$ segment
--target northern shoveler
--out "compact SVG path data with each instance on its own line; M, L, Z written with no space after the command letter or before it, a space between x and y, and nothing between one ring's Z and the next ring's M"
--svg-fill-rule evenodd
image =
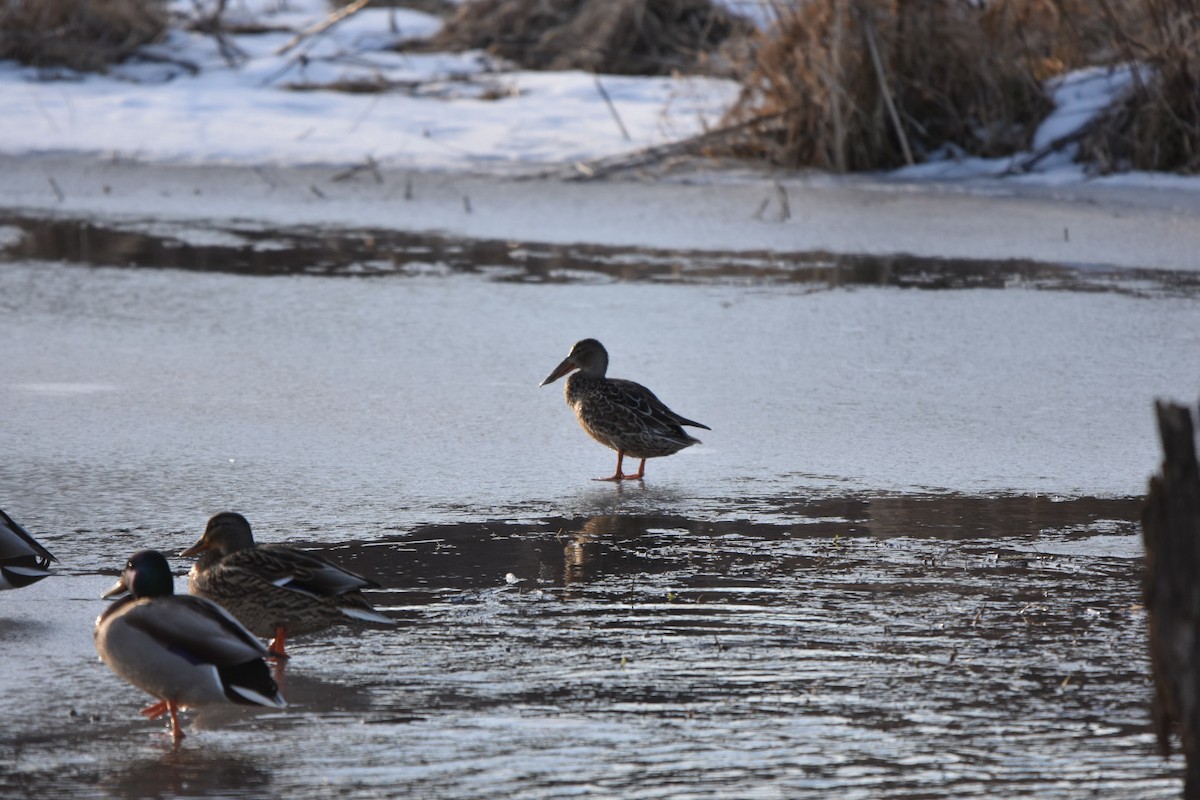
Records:
M573 371L566 381L565 394L567 403L574 411L580 425L593 439L618 452L616 470L612 476L596 479L613 481L643 479L646 459L670 455L701 441L684 432L682 425L710 430L706 425L690 420L672 411L647 388L632 381L606 377L609 355L600 342L594 339L584 339L575 344L569 354L540 385L544 386ZM622 463L625 456L641 459L637 474L622 474Z
M21 588L32 584L50 575L49 563L57 560L48 550L36 541L32 535L0 509L0 590Z
M126 681L160 699L140 713L153 720L169 712L173 739L177 743L184 737L178 718L180 709L219 703L234 703L282 708L286 705L264 659L268 649L224 609L205 598L174 594L172 573L165 557L155 550L142 550L129 557L120 580L102 596L107 597L125 595L99 615L94 628L95 645L101 660Z
M274 637L269 648L271 656L285 658L285 638L318 630L352 619L392 625L394 620L374 610L360 592L365 588L379 588L379 584L310 553L280 545L255 545L249 522L240 514L223 511L210 519L200 540L179 555L200 556L189 572L189 591L221 604L258 636Z

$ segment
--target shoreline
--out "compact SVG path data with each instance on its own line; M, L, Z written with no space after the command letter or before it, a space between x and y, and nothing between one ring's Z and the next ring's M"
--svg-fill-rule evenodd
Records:
M1200 195L1186 190L1085 181L1051 186L996 179L949 182L907 181L885 176L849 176L703 168L656 177L631 176L576 182L549 175L546 164L507 172L439 172L385 168L348 173L346 166L260 166L135 162L82 154L33 154L24 156L0 155L0 207L8 214L81 217L128 223L180 223L208 227L237 225L396 230L466 238L554 244L587 244L735 253L748 251L815 252L981 260L1027 259L1040 262L1134 268L1200 271Z

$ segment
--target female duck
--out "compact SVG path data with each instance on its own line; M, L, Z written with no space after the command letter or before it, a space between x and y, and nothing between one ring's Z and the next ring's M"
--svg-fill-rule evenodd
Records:
M32 584L50 575L49 562L58 560L6 513L0 509L0 590L21 588Z
M128 682L160 699L140 713L154 720L169 712L173 739L177 744L184 736L177 716L180 709L225 702L281 708L286 705L264 659L267 654L265 646L223 609L205 598L174 595L173 579L165 557L157 551L143 550L130 556L120 580L104 594L104 598L127 594L100 614L94 629L95 646L102 661Z
M362 595L360 589L379 588L378 584L313 554L279 545L256 546L248 521L240 514L223 511L210 519L200 540L179 555L200 556L189 572L189 590L194 594L209 598L221 604L258 636L274 637L269 648L271 656L286 658L285 644L287 637L313 632L352 619L393 625L394 620L375 611Z
M617 465L613 476L597 480L643 480L646 458L670 455L700 441L685 432L682 425L709 430L708 426L688 419L672 411L644 386L631 381L606 377L608 353L596 339L585 339L576 343L568 355L540 385L546 385L577 369L567 380L565 390L566 401L575 412L578 422L591 437L617 452ZM622 474L622 461L626 455L641 459L637 474Z

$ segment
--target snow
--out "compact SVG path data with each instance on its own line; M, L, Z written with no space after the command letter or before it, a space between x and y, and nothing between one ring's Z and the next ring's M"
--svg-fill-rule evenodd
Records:
M289 0L282 7L274 0L241 0L230 13L230 21L256 21L279 31L228 37L245 58L230 64L212 36L172 28L166 41L145 50L155 59L117 66L109 75L61 75L64 80L46 80L48 72L0 62L0 105L6 122L0 132L0 153L75 151L119 158L167 162L264 164L347 164L371 158L381 165L429 169L557 163L605 156L687 137L716 122L738 89L732 81L701 78L595 77L585 72L539 73L511 69L484 54L404 54L392 49L396 42L435 33L441 20L413 10L368 8L289 49L294 34L324 20L329 8L323 0ZM361 93L325 89L347 83L385 85L389 91ZM616 115L605 102L601 87L611 100Z
M230 59L210 35L172 28L165 42L145 49L150 58L118 66L108 75L57 74L0 61L0 94L5 124L0 131L0 153L75 152L155 162L295 165L360 163L369 157L382 166L424 169L501 169L507 166L562 164L610 156L683 138L717 124L740 90L735 82L713 78L593 76L582 72L541 73L517 70L482 53L424 54L396 52L398 42L434 34L442 23L438 17L408 9L366 8L319 34L297 40L295 32L311 29L330 13L326 0L236 0L225 13L227 23L257 23L271 32L228 36L238 57ZM1036 152L1087 122L1133 80L1132 68L1086 70L1056 80L1053 89L1058 108L1039 130L1032 149ZM999 159L967 159L949 148L938 159L895 173L899 178L953 180L1002 175L1030 155ZM1024 181L1051 184L1084 179L1071 146L1042 160ZM387 86L388 91L346 92L330 88L350 84ZM181 18L195 12L190 1L174 0L170 7ZM750 3L730 1L731 8L744 13Z
M975 159L947 149L937 160L889 173L847 176L698 165L648 181L627 173L614 180L569 184L583 161L626 154L686 137L718 124L740 88L731 81L711 78L595 76L580 72L521 71L480 53L399 54L393 44L435 32L441 20L412 10L368 8L294 46L296 34L326 19L327 0L231 0L226 20L262 24L274 32L229 36L238 58L230 60L211 36L175 28L149 55L101 75L55 74L0 61L0 207L35 213L70 213L136 219L141 224L250 220L269 225L371 225L513 241L595 242L617 246L791 252L898 253L947 258L1022 258L1073 264L1196 270L1200 239L1200 179L1140 172L1095 178L1071 161L1071 148L1036 160L1032 152L1005 159ZM1120 93L1134 73L1123 70L1080 72L1059 80L1054 87L1058 107L1038 133L1035 148L1070 133ZM384 85L389 91L361 93L323 89L346 83ZM191 2L170 0L175 13L194 14ZM343 180L349 166L371 167L352 180Z
M1052 79L1048 86L1056 107L1042 122L1034 136L1030 151L1007 157L990 159L969 157L952 147L946 147L937 159L895 171L897 176L912 178L957 179L981 177L1009 177L1018 182L1045 185L1057 185L1081 181L1085 176L1084 167L1074 162L1079 147L1068 139L1124 94L1137 77L1137 67L1127 65L1112 69L1095 67L1081 70ZM1133 173L1117 177L1106 177L1098 182L1129 185L1162 185L1166 183L1180 187L1200 187L1196 179Z

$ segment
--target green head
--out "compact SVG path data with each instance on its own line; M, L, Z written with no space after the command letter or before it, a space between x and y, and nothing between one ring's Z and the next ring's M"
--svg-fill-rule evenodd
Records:
M138 598L147 597L169 596L174 594L174 580L167 560L160 552L152 550L144 550L134 553L128 560L120 580L104 596L113 596L127 592Z

